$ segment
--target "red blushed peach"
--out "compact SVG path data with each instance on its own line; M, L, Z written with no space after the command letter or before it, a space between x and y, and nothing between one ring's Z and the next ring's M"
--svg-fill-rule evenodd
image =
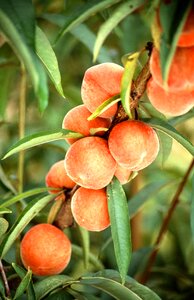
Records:
M183 90L194 90L194 71L193 73L194 65L194 47L190 47L186 48L177 48L170 68L167 84L168 84L168 91L173 92L175 92ZM151 55L150 62L150 70L154 80L158 85L164 88L161 72L160 59L160 55L158 51L154 48Z
M132 173L133 172L129 169L123 167L119 165L118 164L114 175L116 176L119 181L122 185L126 184L129 180L130 176Z
M52 165L46 176L46 183L47 187L56 188L63 188L70 189L74 187L75 186L75 182L67 175L64 164L64 160L61 160ZM51 191L51 193L58 193L58 191Z
M101 189L97 190L87 189L80 187L74 194L72 198L71 207L73 216L76 222L82 227L90 231L101 231L107 228L110 224L108 209L107 198L105 189Z
M81 133L85 136L90 136L90 129L95 128L93 129L102 128L109 128L109 127L111 123L110 119L106 119L104 118L98 117L93 120L89 121L87 120L91 113L85 106L86 105L80 105L70 110L63 119L62 128L70 130ZM67 139L66 139L70 144L74 143L77 139L69 138ZM96 135L103 135L105 131L101 131L96 133Z
M100 189L108 185L112 178L115 172L116 167L116 163L111 154L108 147L107 141L99 137L85 137L75 142L69 149L66 154L65 163L66 170L69 177L79 185L86 188L93 189Z
M178 42L178 46L181 47L187 47L194 46L194 9L190 9L192 10L190 11L183 29L182 33L180 35Z
M98 106L99 106L106 100L120 93L121 88L120 86L124 68L117 64L113 63L103 63L94 66L88 69L85 73L82 84L81 89L81 94L84 105L85 104L89 111L94 112ZM109 118L114 116L117 110L117 104L115 104L100 115L103 117Z
M39 224L34 226L27 232L22 240L20 249L21 257L23 263L26 268L30 268L35 275L41 276L45 276L52 275L60 273L65 269L68 264L70 260L71 254L71 243L66 235L59 229L52 225L48 224Z
M147 94L150 101L155 108L162 113L166 115L172 116L176 116L184 114L190 110L193 107L194 103L194 91L184 91L174 92L166 91L155 82L153 78L151 78L148 83L147 86Z
M140 121L132 120L128 120L120 123L115 126L110 133L108 141L110 151L112 155L119 165L130 170L135 171L141 170L149 165L154 161L157 156L159 149L159 141L156 133L151 127L144 123Z

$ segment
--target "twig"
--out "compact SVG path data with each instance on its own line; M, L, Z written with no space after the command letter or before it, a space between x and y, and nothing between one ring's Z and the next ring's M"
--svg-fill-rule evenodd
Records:
M2 278L2 279L4 283L6 294L6 295L8 298L12 295L11 294L8 282L4 269L1 259L0 260L0 271Z
M170 208L169 209L164 219L158 235L154 244L154 248L150 255L145 269L139 280L140 283L144 284L148 281L151 271L152 267L154 263L162 240L166 232L173 213L175 209L179 202L179 198L184 188L188 178L194 166L194 159L193 159L188 169L179 185L177 190L171 202Z

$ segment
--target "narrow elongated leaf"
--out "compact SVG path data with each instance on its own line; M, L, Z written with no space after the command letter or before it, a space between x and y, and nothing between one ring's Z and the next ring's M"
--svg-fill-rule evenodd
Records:
M121 277L123 283L125 282L125 278L128 270L130 261L132 248L131 245L131 236L129 218L127 202L126 196L124 191L121 185L115 176L109 185L108 185L107 189L108 203L108 207L111 225L111 230L116 259L118 267Z
M28 300L36 300L35 292L34 289L32 281L30 281L28 286L27 289L27 294ZM12 263L12 266L20 278L23 279L26 275L27 274L26 270L25 270L21 267L17 265L14 263Z
M95 119L97 117L113 105L120 101L119 95L115 95L117 96L114 96L106 100L98 107L97 108L88 118L89 121Z
M55 198L57 194L53 195L51 195L44 197L40 199L35 199L30 202L23 211L17 220L13 225L5 237L1 244L0 249L0 255L1 259L7 252L13 244L19 235L26 226L43 208L51 201Z
M74 282L72 278L68 276L64 275L53 275L55 276L50 276L42 280L35 283L34 286L36 297L37 300L39 300L43 298L51 292L55 290L60 287L64 287L69 285Z
M27 290L28 287L32 278L32 272L33 271L29 270L28 271L24 277L23 278L16 290L15 294L13 300L14 298L14 300L18 298L24 294L25 290Z
M38 194L43 193L48 191L48 188L44 188L46 187L42 188L39 188L35 189L25 192L22 193L7 200L3 202L0 202L0 209L6 207L10 207L8 206L12 205L17 202L28 197L33 196Z
M138 58L140 54L140 52L135 52L127 57L125 65L125 69L122 77L121 84L121 100L123 107L125 110L125 111L130 118L132 118L130 107L130 102L131 104L130 97L130 96L132 81L134 74Z
M5 233L7 230L9 226L9 225L8 221L4 218L0 217L0 239L4 233L5 235Z
M12 213L12 211L6 208L0 208L0 214Z
M194 147L188 139L187 139L181 134L172 126L169 123L162 120L160 119L152 118L150 119L143 119L143 121L147 123L155 129L164 133L176 140L178 142L187 150L193 155L194 155Z
M4 118L5 116L5 112L8 100L9 100L10 88L10 83L12 82L13 74L14 74L13 69L9 68L5 69L5 68L0 70L0 87L1 85L0 94L0 100L1 98L0 105L0 117Z
M145 203L147 201L153 196L157 193L164 187L168 184L172 182L168 180L159 180L161 181L152 182L144 187L137 193L132 197L130 199L128 203L128 206L130 218L132 218L139 210Z
M51 79L57 90L62 97L65 97L64 94L61 82L61 77L58 64L57 58L53 50L49 41L43 31L37 26L36 29L36 52L39 57L45 66Z
M191 225L192 239L194 243L194 195L193 197L194 193L194 174L193 174L191 182L192 184L191 199L191 208L190 223Z
M6 187L14 194L17 194L17 192L15 188L10 181L6 175L0 163L0 179L1 181L5 186Z
M109 18L100 28L97 35L96 41L94 46L93 57L93 61L96 61L102 45L104 41L109 35L114 28L125 18L136 9L143 4L144 0L130 0L132 1L127 1L124 3L120 5L112 12L110 17Z
M85 268L88 269L89 263L90 244L90 238L89 231L84 228L80 226L78 226L78 229L80 234L82 247L83 249L83 256L84 260Z
M80 138L84 136L82 134L73 132L69 130L62 129L58 131L51 131L41 132L27 136L17 142L16 143L16 144L12 146L8 152L3 158L4 159L20 151L24 150L46 143L67 138Z
M175 126L183 122L184 122L189 119L194 117L194 108L192 109L187 113L183 115L171 118L169 121L169 123L173 126Z
M63 27L56 40L56 42L66 33L74 28L87 19L91 16L95 14L100 11L102 11L109 6L113 5L121 1L119 0L104 0L100 1L96 0L92 0L81 6L80 7L76 7L76 9L70 14L68 16Z
M160 54L162 74L163 79L165 84L167 81L171 63L176 50L176 48L179 36L182 30L190 8L191 8L192 2L191 0L189 1L173 0L168 3L162 2L160 6L160 20L162 28L161 42L160 49Z
M22 8L25 1L10 1L2 0L0 4L0 28L3 33L8 39L13 49L19 58L26 68L30 75L35 93L39 101L39 108L41 112L45 109L48 103L48 90L47 85L46 76L45 72L34 51L34 38L32 41L32 37L26 36L24 28L29 27L26 23L26 18L24 21L22 16L28 16L28 23L32 22L32 18L35 23L34 15L31 15L29 8L33 5L29 0L28 3L29 5L27 11L24 13ZM12 13L18 10L18 13ZM20 8L22 10L19 12Z
M164 164L168 158L171 152L173 139L167 135L163 133L160 131L157 132L158 139L159 137L160 149L157 158L157 162L158 160L163 168Z
M126 280L124 287L122 284L122 287L120 285L120 277L118 272L114 270L104 270L93 274L89 274L91 275L90 279L86 279L90 276L86 277L82 277L84 281L85 280L88 280L88 283L93 277L95 283L98 284L100 283L100 287L102 287L103 291L106 291L106 280L103 283L104 279L111 280L109 281L113 282L113 288L110 287L110 293L114 293L114 288L116 288L116 284L118 284L118 293L117 292L111 296L117 299L126 299L130 300L132 299L153 300L160 300L160 297L147 287L138 283L137 281L127 275ZM122 292L124 292L125 291L121 288L123 287L127 288L129 293L128 295L126 294L129 298L122 298ZM119 294L120 290L121 294ZM109 290L109 285L108 288ZM107 293L109 292L108 290Z

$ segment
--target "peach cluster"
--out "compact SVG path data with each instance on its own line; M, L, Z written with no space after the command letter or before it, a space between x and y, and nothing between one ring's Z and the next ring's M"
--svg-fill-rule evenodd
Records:
M194 74L193 70L194 66L194 21L193 23L194 12L193 7L189 14L182 32L180 35L177 45L178 46L174 55L172 63L170 67L167 85L164 85L162 78L160 62L160 53L159 49L154 48L151 55L150 64L150 69L152 76L147 85L147 94L150 101L155 108L162 113L169 116L176 116L184 114L190 110L194 105ZM160 20L158 20L160 27Z

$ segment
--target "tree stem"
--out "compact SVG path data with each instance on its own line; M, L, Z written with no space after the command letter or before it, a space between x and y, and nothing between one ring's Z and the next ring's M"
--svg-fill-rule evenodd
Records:
M9 298L11 295L9 286L8 282L4 269L1 259L0 260L0 271L2 279L4 283L6 294L7 297Z
M170 207L164 219L162 224L158 235L154 244L154 247L152 252L151 252L147 262L146 268L145 269L139 280L140 283L145 284L148 280L150 276L151 270L155 261L162 240L166 232L173 213L175 209L179 202L179 198L185 186L189 176L194 166L194 159L193 159L181 182L180 183L176 192L171 202L171 203Z

